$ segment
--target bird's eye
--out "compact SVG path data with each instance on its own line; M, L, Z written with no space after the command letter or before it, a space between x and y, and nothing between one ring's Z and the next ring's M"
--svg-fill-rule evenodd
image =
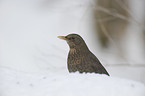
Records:
M76 39L73 37L71 37L71 39Z
M71 40L74 40L76 38L73 37L71 37L67 39Z

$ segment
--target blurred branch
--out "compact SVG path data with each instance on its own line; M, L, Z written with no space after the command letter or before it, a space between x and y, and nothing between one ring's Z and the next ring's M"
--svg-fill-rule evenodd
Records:
M123 66L136 67L145 67L145 64L107 64L104 66L111 67L118 67Z
M6 69L17 72L21 72L26 74L30 74L30 72L28 72L15 68L8 66L6 66L0 65L0 69Z
M121 14L113 12L107 9L100 6L97 6L95 9L99 11L101 11L108 14L121 19L131 22L130 18L127 17Z
M127 61L127 58L123 55L121 54L121 50L120 49L111 37L107 31L104 25L102 24L104 23L100 23L100 28L101 26L102 31L106 36L109 40L114 46L117 50L117 51L123 59Z
M99 18L98 17L97 22L105 22L115 19L111 17L107 17L105 18L101 18L103 19Z
M124 4L121 4L121 5L129 14L131 18L129 18L121 14L111 11L106 8L99 6L95 7L96 10L101 11L108 14L109 15L111 15L115 17L119 18L123 20L125 20L129 22L132 22L133 21L137 24L144 30L145 30L145 28L144 24L143 24L136 20L132 13L130 12L132 11L128 11L130 10L126 7L122 6ZM120 4L120 0L119 3ZM110 19L112 19L111 17ZM101 21L103 21L102 19ZM117 0L117 1L118 1L119 0Z
M143 28L144 31L145 29L145 28L144 24L141 23L135 19L134 14L133 15L130 9L129 11L129 8L125 5L126 4L120 1L122 0L115 0L122 8L128 12L131 18L131 20L132 20L137 24Z

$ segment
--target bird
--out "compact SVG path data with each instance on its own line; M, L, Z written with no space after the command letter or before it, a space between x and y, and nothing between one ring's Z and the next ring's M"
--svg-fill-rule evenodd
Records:
M67 66L69 73L75 72L79 71L77 72L84 73L94 73L105 74L109 76L110 76L109 74L98 59L94 54L90 51L85 42L81 36L77 34L69 34L66 36L58 36L58 38L62 39L67 41L68 44L70 49L68 55L67 62Z

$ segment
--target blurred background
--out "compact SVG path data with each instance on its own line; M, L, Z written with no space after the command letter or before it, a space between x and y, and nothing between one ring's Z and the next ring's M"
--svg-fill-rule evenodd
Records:
M63 35L67 35L71 33L75 33L79 34L83 37L87 44L89 48L99 59L113 77L118 77L130 79L144 83L145 83L145 0L20 0L0 0L0 67L10 69L8 70L13 70L31 73L36 73L45 72L49 73L54 72L62 73L63 74L68 73L67 66L67 56L69 48L65 41L58 39L57 36Z

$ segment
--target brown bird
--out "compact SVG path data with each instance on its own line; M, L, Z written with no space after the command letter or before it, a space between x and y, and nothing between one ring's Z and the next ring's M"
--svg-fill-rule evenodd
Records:
M96 73L105 74L109 76L108 72L106 70L97 58L88 48L85 42L81 36L77 34L70 34L66 36L58 36L58 38L66 40L70 48L69 55L68 53L67 65L69 72L74 72L79 71L81 73L85 72L86 73L90 73L94 72Z

